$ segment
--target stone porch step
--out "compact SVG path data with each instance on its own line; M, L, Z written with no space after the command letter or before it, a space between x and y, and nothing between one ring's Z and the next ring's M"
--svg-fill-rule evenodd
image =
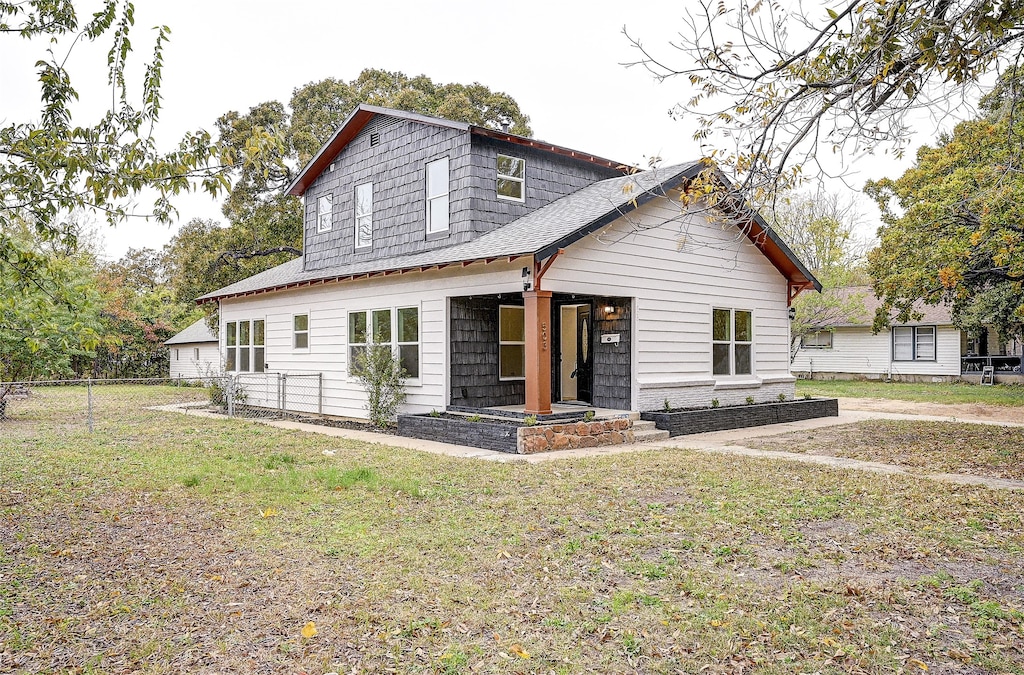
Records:
M637 443L655 442L667 440L670 436L668 431L657 429L655 422L637 420L633 422L634 441Z

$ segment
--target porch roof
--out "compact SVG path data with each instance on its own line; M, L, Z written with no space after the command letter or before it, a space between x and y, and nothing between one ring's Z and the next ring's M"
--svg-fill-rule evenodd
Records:
M470 242L392 258L359 261L322 269L305 271L301 257L197 298L199 304L218 300L348 280L507 259L511 261L521 257L541 260L625 215L652 199L666 196L668 191L695 177L708 166L703 160L690 162L596 182L527 214ZM744 227L747 236L792 283L820 289L820 284L757 214L752 212L748 217L749 227Z

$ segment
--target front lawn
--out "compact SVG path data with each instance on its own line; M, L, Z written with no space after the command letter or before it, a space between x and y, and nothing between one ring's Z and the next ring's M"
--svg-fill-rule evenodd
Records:
M932 403L961 404L980 404L1002 406L1024 406L1024 386L1003 384L986 386L964 383L911 383L856 380L798 380L796 386L797 395L856 398L879 398Z
M426 672L729 672L1024 672L1024 534L1019 494L787 463L669 450L532 464L457 459L277 429L242 420L214 420L138 409L148 392L127 392L94 432L60 423L59 395L38 403L45 409L0 428L0 672Z
M893 464L924 473L962 473L1024 481L1024 428L976 424L898 420L870 420L857 423L815 429L746 441L747 446L771 450L835 456Z

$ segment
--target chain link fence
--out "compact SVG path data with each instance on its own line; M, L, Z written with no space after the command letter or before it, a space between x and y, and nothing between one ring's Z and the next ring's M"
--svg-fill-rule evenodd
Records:
M219 376L190 379L155 378L123 379L93 379L21 382L0 382L0 434L13 434L36 428L72 431L84 430L93 431L120 425L137 418L138 411L176 412L189 411L232 417L275 419L322 414L322 375L317 374L248 373L231 376Z

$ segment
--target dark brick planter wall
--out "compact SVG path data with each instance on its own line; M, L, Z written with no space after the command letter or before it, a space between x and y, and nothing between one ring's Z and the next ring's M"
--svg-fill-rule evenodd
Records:
M409 437L517 454L517 427L510 424L496 424L485 421L471 422L467 420L411 415L398 415L398 435Z
M838 399L811 399L772 403L764 403L730 407L670 412L662 412L654 411L641 413L641 419L655 422L657 428L669 431L670 436L676 436L797 421L822 417L838 416Z

